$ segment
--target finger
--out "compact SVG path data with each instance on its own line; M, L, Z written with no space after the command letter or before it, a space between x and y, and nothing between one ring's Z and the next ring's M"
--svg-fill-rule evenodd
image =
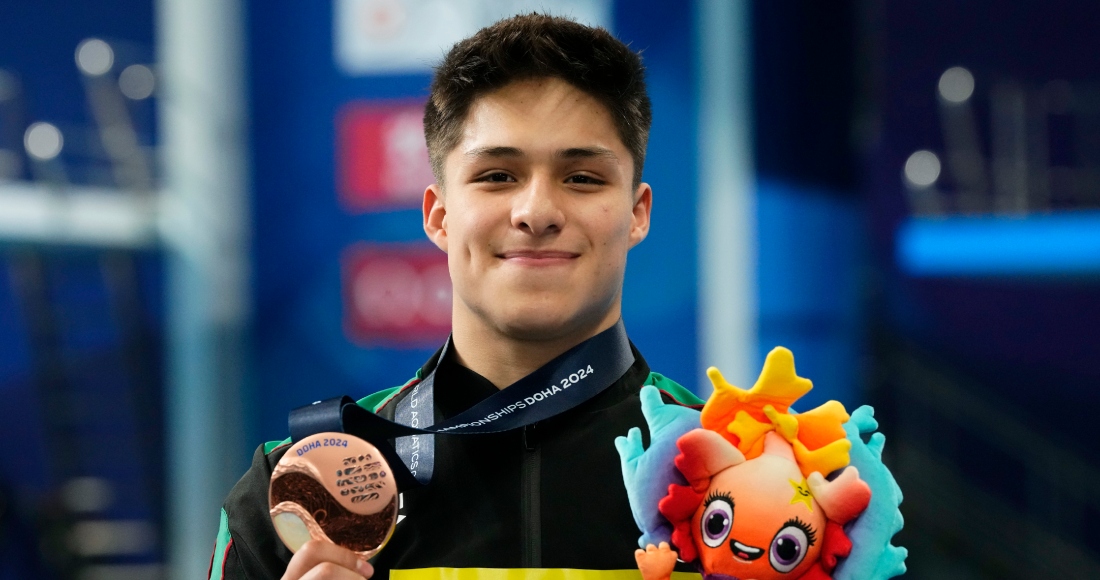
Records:
M359 573L330 562L324 562L313 568L302 577L301 580L363 580L364 576Z
M370 563L361 558L355 552L329 542L312 540L305 544L295 555L288 567L288 574L291 573L295 560L299 560L298 566L293 569L300 577L312 578L306 574L317 567L323 571L328 571L328 575L316 576L320 578L370 578L374 571ZM332 575L336 569L343 569L351 572L354 576L338 575Z
M642 388L640 392L641 405L644 417L650 424L657 413L664 405L660 392L656 387L650 385Z
M622 458L628 460L641 453L641 434L637 427L630 429L625 437L617 437L615 441L616 448Z
M298 580L303 578L312 570L323 564L330 564L323 569L331 569L342 568L357 575L356 578L369 578L373 573L373 567L367 562L359 557L355 552L328 542L312 540L303 545L290 561L283 577L284 580ZM324 575L316 578L324 578Z
M667 551L670 550L670 545L666 542L661 541L659 545L659 550L663 551Z
M617 451L622 459L629 460L632 455L631 442L628 435L627 437L620 436L615 439L614 443Z

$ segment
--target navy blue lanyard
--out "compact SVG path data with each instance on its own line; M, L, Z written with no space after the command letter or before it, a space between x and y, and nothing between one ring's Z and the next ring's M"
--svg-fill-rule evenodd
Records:
M621 319L612 327L572 348L535 371L456 416L434 425L434 370L412 387L412 391L397 404L394 422L383 418L359 406L349 397L331 399L294 410L289 417L291 437L295 442L314 433L327 432L343 432L361 437L378 447L395 471L399 487L405 488L430 481L434 464L434 434L459 435L494 433L520 428L565 412L594 397L619 379L635 362ZM449 345L449 340L439 358L441 363ZM395 448L388 445L388 439L396 439Z

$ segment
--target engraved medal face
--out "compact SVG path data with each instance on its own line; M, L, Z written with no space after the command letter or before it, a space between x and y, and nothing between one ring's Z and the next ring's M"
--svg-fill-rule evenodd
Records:
M277 533L291 551L295 552L310 539L328 541L347 548L368 559L381 550L392 534L397 519L398 505L398 492L392 471L380 452L372 445L361 439L341 433L319 433L301 440L288 450L274 469L269 489L270 513Z

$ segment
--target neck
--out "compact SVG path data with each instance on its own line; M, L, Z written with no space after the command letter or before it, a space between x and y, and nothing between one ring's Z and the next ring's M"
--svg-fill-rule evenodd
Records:
M573 347L613 326L620 318L620 308L615 308L613 312L596 322L558 336L538 337L518 336L484 324L477 324L456 314L453 318L452 344L459 363L483 376L499 389L507 387L536 370Z

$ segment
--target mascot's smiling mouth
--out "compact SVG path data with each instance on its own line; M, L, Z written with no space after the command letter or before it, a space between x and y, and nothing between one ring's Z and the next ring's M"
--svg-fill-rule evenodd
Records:
M731 539L730 546L731 550L736 558L745 561L752 561L762 556L764 552L762 549L740 543L740 542Z

